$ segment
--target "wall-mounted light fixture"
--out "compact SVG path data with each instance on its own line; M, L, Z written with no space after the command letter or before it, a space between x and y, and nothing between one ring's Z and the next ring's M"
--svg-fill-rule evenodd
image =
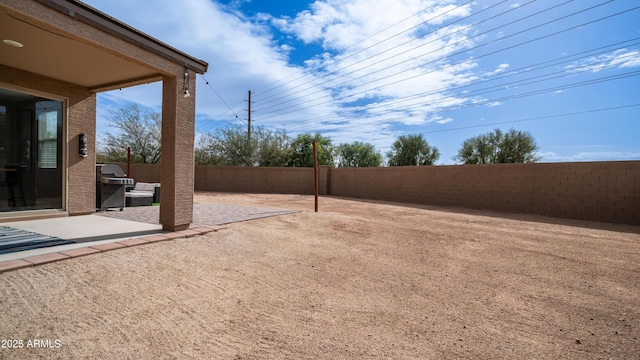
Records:
M87 157L88 155L88 143L86 134L79 134L79 156L82 157Z
M187 67L185 63L184 72L184 97L186 98L190 96L189 89L189 73Z
M3 42L5 44L14 47L18 48L22 48L23 46L23 44L17 41L9 39L4 39Z

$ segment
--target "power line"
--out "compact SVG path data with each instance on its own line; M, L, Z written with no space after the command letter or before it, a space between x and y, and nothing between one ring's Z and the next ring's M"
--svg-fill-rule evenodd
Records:
M564 61L559 62L556 59L515 69L501 76L491 76L487 78L479 79L479 81L469 83L454 87L445 87L386 102L379 103L364 107L362 110L369 110L372 108L386 106L392 103L395 104L402 103L417 99L425 96L434 95L446 90L447 91L458 90L506 78L520 75L523 73L530 72L590 57L612 51L608 50L598 53L581 56L576 58L575 55L567 56ZM516 85L522 86L535 82L547 81L552 79L589 71L586 65L581 68L587 68L579 71L580 68L575 69L557 71L527 78L491 86L486 88L478 89L469 92L465 92L465 96L477 95L500 90L504 88ZM598 64L604 64L610 61L606 59L589 64L591 66ZM617 58L619 61L627 57L633 57L635 54L629 54ZM528 83L523 83L526 81L531 81Z
M460 109L467 107L485 105L492 102L501 101L507 101L513 99L522 98L575 87L592 85L608 81L613 81L632 77L640 75L637 71L633 71L615 75L599 77L600 78L562 84L562 85L535 90L529 92L488 99L476 103L466 104L462 106L444 107L438 111L426 113L423 115L432 115ZM397 105L390 109L368 116L368 118L379 117L386 114L408 109L407 107L399 108L397 104L414 100L419 96L436 95L441 91L458 90L467 87L475 86L497 80L519 75L518 71L528 72L523 68L509 71L499 76L488 77L475 82L455 87L446 87L419 94L414 94L403 98L399 98L394 100L360 108L361 107L345 109L353 115L357 111L366 111L378 107L387 107L392 104ZM545 82L560 78L567 75L568 71L556 71L521 79L473 90L464 95L474 96L499 91L501 86L517 85L524 86ZM355 124L349 124L341 126L335 122L348 122L350 119L334 113L326 116L295 122L288 122L287 130L302 129L302 124L307 124L314 120L327 119L318 125L323 127L328 126L339 129L344 129L369 123L384 122L393 121L394 118L381 118ZM604 53L611 50L604 51L595 54L592 52L603 49L637 40L637 38L626 41L599 47L576 54L546 61L532 65L537 67L529 71L538 71L544 68L582 59L589 56L593 56ZM626 13L637 10L640 6L632 8L575 26L514 45L489 52L473 58L476 59L489 56L537 41L542 40L561 33L585 26ZM437 130L426 132L429 133L457 130L485 126L489 126L548 118L566 116L640 106L640 104L633 104L631 105L613 107L591 110L580 111L576 112L515 120L450 129ZM386 87L425 75L434 71L433 70L400 80L383 84L353 93L348 96L352 97L363 94L376 88ZM322 96L306 100L306 107L295 107L295 110L314 108L327 102L315 103L327 96ZM500 40L501 41L508 37L513 37L535 28L540 28L549 24L551 22L546 22L538 25L532 28L503 36ZM551 21L552 22L569 17L612 2L614 0L610 0L572 14L566 15L561 18ZM456 52L437 61L449 60L456 56L477 48L476 46L462 51ZM390 76L376 79L364 84L366 85L376 83L389 77ZM290 111L262 118L263 120L290 113L294 111ZM466 60L453 64L446 64L444 67L454 66L462 64L470 60ZM479 45L478 47L489 45L499 40L495 40ZM363 76L370 76L378 73L382 70L371 72ZM413 104L410 108L423 106L425 104ZM416 69L417 67L394 74L395 75ZM275 111L292 109L294 107L286 107ZM228 110L235 114L235 112L225 103ZM338 76L328 81L334 81L342 77ZM400 62L391 66L398 66L404 62ZM638 44L637 42L626 46L633 46ZM579 54L588 54L592 54L576 57ZM292 124L298 124L298 126L291 127ZM488 31L494 31L498 28L494 28ZM345 66L337 71L339 71L349 66ZM394 119L400 119L403 117L399 116ZM597 65L598 63L592 63L589 65ZM344 85L346 81L337 85ZM344 97L342 100L348 99L348 97ZM336 61L331 65L336 65ZM599 63L605 63L604 60ZM266 114L274 113L273 111ZM378 55L374 55L368 59ZM335 100L331 99L330 102Z
M434 115L457 110L500 102L532 96L555 92L572 88L586 86L604 82L612 81L640 75L640 70L588 80L548 88L536 90L524 93L510 95L498 98L487 99L462 105L435 110L424 113L422 116L430 115ZM397 115L399 116L370 120L372 121L359 122L356 124L349 124L342 126L336 125L333 127L343 130L355 126L359 126L367 124L374 124L380 122L390 122L396 120L407 119L406 115ZM297 128L289 126L290 131ZM344 118L339 121L346 121ZM410 109L410 107L402 109ZM376 115L385 115L383 114Z
M359 84L359 86L367 85L404 73L418 69L428 65L432 65L452 57L466 53L472 50L478 49L505 39L511 37L542 27L603 5L614 0L608 0L607 2L563 16L547 22L504 36L498 40L493 40L454 53L401 71ZM391 68L420 58L437 51L441 51L448 47L462 42L462 40L447 45L443 47L415 57L410 58L370 73L359 76L337 84L333 84L334 87L341 86L358 79L364 78ZM511 22L509 23L475 35L473 38L501 28L508 25L539 14L559 6L559 5L546 9ZM286 109L286 107L262 113L264 115L273 114L280 110ZM467 61L467 60L453 64L448 64L443 67L449 67L461 64ZM419 77L434 72L439 69L434 69L428 72L422 73ZM393 84L415 78L416 76L410 77L390 84ZM549 35L550 36L556 35L562 32L574 29L575 27ZM493 52L482 56L477 56L476 59L493 54ZM519 44L518 46L532 42L532 40ZM314 94L324 90L322 89L306 95ZM497 53L513 47L508 48L494 52ZM545 38L544 36L536 39L536 41ZM332 95L326 95L323 97L328 97ZM293 101L289 100L282 103ZM378 87L384 87L384 84Z
M571 83L538 90L496 98L490 98L468 104L431 111L428 115L433 115L466 108L531 96L582 86L586 86L607 81L611 81L640 75L640 71L630 71L630 72L588 80ZM584 66L572 69L547 73L475 90L465 94L467 96L484 94L502 90L503 87L514 85L523 86L550 80L569 74L573 75L582 72L589 72L591 67L611 61L606 59L596 62L592 62ZM621 45L639 39L639 38L632 39L584 51L579 53L526 66L512 71L513 74L508 74L498 77L486 79L477 83L460 86L462 88L513 76L523 69L531 68L530 71L574 61L608 52L612 50L598 52L594 54L593 51L609 48L615 45ZM375 119L370 121L338 127L343 130L347 128L380 122L385 122L404 119L407 115L395 116L397 117ZM308 123L312 120L308 120L300 122L287 124L287 129L296 131L303 128L290 125ZM340 118L333 115L318 118L318 120L325 117L325 121L331 121L333 117L337 121L346 121L350 119ZM386 114L398 112L398 107L374 114L378 117ZM405 106L400 110L405 111L421 107L425 104L415 104L411 106ZM635 55L632 53L615 59L619 61ZM439 101L431 101L429 105L438 105ZM438 89L431 91L430 93L439 93ZM439 102L448 102L446 98ZM427 96L429 93L422 93Z
M509 50L563 33L569 31L600 21L640 8L640 6L634 8L606 16L561 30L542 36L484 54L476 56L475 60ZM308 105L301 107L289 107L268 112L263 114L262 119L266 119L300 110L309 108L320 105L325 103L313 104L308 104L316 100L329 97L326 95L315 99L306 100ZM469 60L464 60L459 62L443 65L442 67L405 78L384 84L378 85L379 88L400 83L408 80L412 80L418 77L426 75L433 72L454 66L463 64ZM362 83L358 86L368 85L390 77L414 70L422 66L444 60L438 59L422 65L418 66L389 75ZM454 53L450 56L461 54L470 50L474 50L497 41L493 40L487 43L481 44L470 49ZM369 88L350 95L352 96L365 93L375 88ZM534 28L539 28L543 24L518 32L519 34ZM546 24L559 20L557 19L544 23ZM290 109L289 111L281 112L276 111ZM275 113L275 115L264 117L266 115ZM335 101L334 98L326 102ZM580 12L586 11L582 9ZM512 34L507 36L514 36ZM567 16L561 17L566 18Z
M340 59L335 63L339 63L361 52L387 41L394 37L398 36L426 23L427 21L431 21L451 11L451 10L425 21L424 21L417 25L411 27L383 40L376 43ZM392 25L385 28L356 42L344 49L345 51L385 31L394 27L399 24L428 10L429 9L424 9L417 12L412 15L397 22ZM262 92L260 92L264 87L257 91L255 95L264 94L307 76L309 73L269 89ZM454 9L456 9L463 5L471 3L473 1L469 1L466 3L455 7ZM434 7L447 0L440 0L437 4L433 5ZM502 0L502 2L509 1L507 0ZM293 75L290 75L284 78L287 78ZM279 82L277 81L271 84ZM295 73L301 72L299 71Z
M379 103L359 109L353 111L367 111L377 107L386 107L392 103L396 105L402 103L418 99L426 96L439 94L441 92L446 90L450 91L463 89L498 80L521 75L521 71L526 72L531 72L545 68L555 66L606 53L613 50L602 51L597 53L593 53L594 50L611 47L611 45L605 47L601 47L580 53L521 67L501 76L493 76L470 83L451 88L440 88L402 98L387 102ZM543 74L499 84L484 88L474 90L464 93L465 97L503 90L504 87L509 87L517 85L521 86L576 74L589 71L587 65L573 69L557 71ZM297 122L289 122L287 126L307 124L317 120L325 119L325 121L335 117L334 113L326 116L318 117ZM610 61L606 59L588 64L591 66L604 64ZM379 115L386 113L397 112L400 108L392 108L382 113L376 113ZM619 60L635 55L632 53L616 58ZM403 106L402 111L409 109L417 106ZM581 55L584 53L588 54L578 57L575 55ZM423 104L418 104L417 107L423 106ZM615 51L623 48L613 49ZM640 38L632 39L636 40ZM634 44L640 44L640 42ZM613 45L619 45L619 43Z
M468 19L481 13L489 10L503 3L508 0L504 0L470 15L449 23L438 28L402 43L365 58L360 61L355 62L326 74L307 82L298 85L281 92L275 94L263 99L262 102L274 96L282 94L287 91L290 91L304 85L310 84L317 80L322 79L367 60L371 59L414 41L432 34L443 28L445 28L463 20ZM332 81L376 64L385 61L433 42L462 31L462 29L460 29L452 33L447 34L404 52L395 55L369 65L330 79L310 87L305 88L299 91L304 91L312 88L315 86L320 86L330 81ZM359 51L351 54L339 60L340 63L356 54L373 47L394 37L398 36L423 24L436 18L435 17L407 30L394 35L375 44ZM494 18L515 10L514 8L468 26L463 29L467 29ZM517 8L518 9L535 1L533 0Z
M319 84L315 84L298 91L304 91L318 87L327 83L354 73L378 64L407 53L437 41L471 28L492 19L506 14L516 9L514 8L480 21L434 39L405 51L375 62L344 74L332 78L324 81ZM487 11L504 2L503 1L490 7L483 9L478 12L452 22L419 36L365 58L360 61L352 63L348 65L321 76L313 80L296 86L286 90L290 91L300 86L310 84L316 80L322 79L358 64L374 58L419 39L435 33L439 30L450 26L463 20L468 19L485 11ZM322 89L305 95L310 95L325 90ZM535 1L533 0L517 8L518 9ZM282 102L268 107L269 108L282 104ZM437 51L445 49L441 48L431 52ZM392 67L400 64L400 63L390 66ZM388 69L385 68L380 71ZM347 56L351 57L352 55Z
M636 107L640 107L640 103L634 103L636 104L631 104L595 109L586 110L566 113L547 115L527 118L521 119L498 122L488 123L484 124L472 125L461 127L428 131L424 132L425 134L429 134L462 130L483 127L501 125L513 123L541 120L562 117L581 115L600 112L622 109ZM381 137L372 139L373 140L379 140L393 137Z

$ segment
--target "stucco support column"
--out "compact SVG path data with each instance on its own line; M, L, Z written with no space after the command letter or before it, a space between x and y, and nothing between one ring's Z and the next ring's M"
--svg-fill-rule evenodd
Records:
M195 73L189 70L189 78L194 79L189 82L189 97L184 97L184 82L183 77L163 77L162 128L161 189L160 222L164 230L175 231L187 229L192 221L193 217L194 161L195 102Z

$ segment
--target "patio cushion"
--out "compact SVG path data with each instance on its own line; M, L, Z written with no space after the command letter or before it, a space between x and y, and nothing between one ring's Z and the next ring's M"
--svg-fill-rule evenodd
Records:
M140 191L146 191L153 192L156 186L156 183L153 183L137 182L133 190Z
M125 193L125 197L136 197L145 198L145 197L149 198L153 198L153 193L145 191L137 191L133 190L129 192L127 192Z

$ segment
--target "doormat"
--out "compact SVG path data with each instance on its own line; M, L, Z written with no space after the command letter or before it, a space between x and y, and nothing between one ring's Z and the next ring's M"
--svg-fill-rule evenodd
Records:
M64 240L54 236L45 235L5 226L0 226L0 254L5 254L20 251L29 250L60 245L63 245L75 243L74 241Z

